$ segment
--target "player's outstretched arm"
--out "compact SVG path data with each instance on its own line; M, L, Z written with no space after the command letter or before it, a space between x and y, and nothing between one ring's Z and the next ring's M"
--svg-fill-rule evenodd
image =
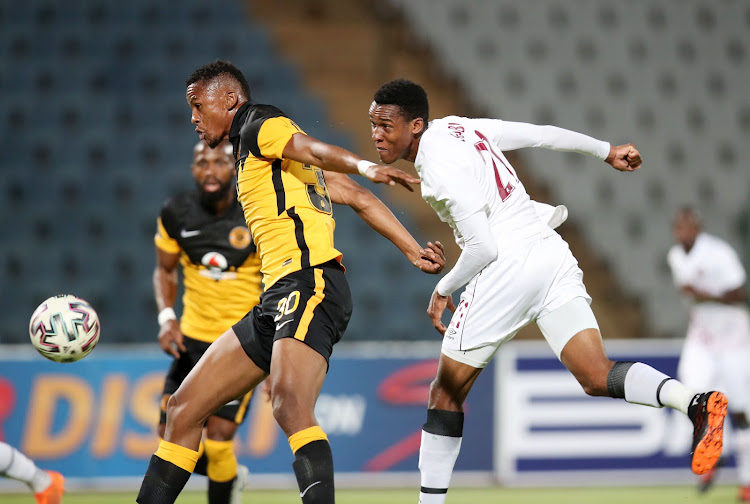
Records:
M560 151L576 152L593 156L603 160L619 171L633 171L639 168L642 162L641 156L637 149L631 144L615 146L584 134L550 125L537 125L526 123L503 121L487 120L488 130L493 131L493 141L501 151L530 147L537 147Z
M303 133L295 133L287 143L282 153L282 157L310 165L317 166L328 171L349 174L361 174L374 183L383 183L393 186L399 183L410 191L414 191L410 184L419 184L419 179L397 168L371 163L362 159L349 151L345 149L322 142Z
M157 308L160 314L173 307L177 296L177 266L179 259L179 253L169 253L156 246L157 264L153 274L153 282L154 292ZM186 351L183 341L183 336L179 327L179 323L171 311L172 317L160 322L160 329L158 337L162 350L176 358L180 357L179 351Z
M421 247L418 243L393 214L385 204L369 191L344 174L327 171L325 175L326 184L333 203L348 205L372 228L393 243L409 260L414 266L427 273L435 274L441 272L445 265L445 259L443 245L439 242L428 242L426 249Z
M561 151L567 151L590 155L602 159L616 169L622 171L633 171L639 168L642 161L639 151L631 144L615 146L584 134L550 125L541 126L524 123L508 122L500 122L496 124L497 128L498 145L501 150L511 150L526 147L538 147Z

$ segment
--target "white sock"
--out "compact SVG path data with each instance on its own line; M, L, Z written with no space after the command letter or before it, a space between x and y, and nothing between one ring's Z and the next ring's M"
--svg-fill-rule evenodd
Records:
M24 482L36 493L43 491L51 484L51 478L46 472L37 468L33 461L11 446L0 441L0 474Z
M663 405L682 412L687 415L689 405L695 393L686 387L680 382L675 379L671 379L664 383L659 393L659 399Z
M454 437L428 433L423 430L420 447L419 466L421 478L420 504L443 504L445 501L455 463L461 447L462 437Z
M746 428L744 429L735 429L734 434L736 454L738 477L740 485L745 486L750 485L750 429Z
M636 362L629 368L624 381L625 398L627 402L656 407L666 406L681 411L686 414L690 401L694 394L678 381L655 369L643 363Z

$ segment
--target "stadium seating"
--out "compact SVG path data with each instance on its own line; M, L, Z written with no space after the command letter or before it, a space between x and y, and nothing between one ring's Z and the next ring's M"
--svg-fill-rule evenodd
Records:
M278 58L266 29L249 19L240 1L222 2L220 9L210 0L148 1L83 0L64 4L50 0L31 0L0 4L0 146L4 154L0 184L0 307L0 343L26 342L28 318L38 303L57 292L73 293L91 301L103 321L102 346L114 342L153 342L158 328L150 278L155 263L152 236L160 206L175 191L193 187L188 168L196 138L189 123L189 111L184 102L184 80L195 67L218 58L231 60L247 74L255 101L277 104L313 136L347 147L351 143L346 134L331 127L321 102L303 92L297 70ZM409 328L414 313L422 314L427 299L420 299L418 310L410 313L416 287L393 288L405 268L411 268L394 247L372 231L348 209L341 209L337 245L345 252L358 307L348 333L349 338L424 337ZM430 288L421 283L420 295Z
M671 243L671 217L680 206L693 205L702 212L706 230L741 245L735 222L747 204L750 176L740 157L750 129L750 104L747 99L747 61L750 49L750 9L745 2L707 2L692 0L676 5L670 1L622 2L611 0L556 1L486 0L459 2L448 0L394 0L421 39L431 47L446 70L455 76L477 105L493 116L508 120L559 125L617 143L634 142L644 155L644 170L636 175L618 174L592 159L531 149L522 153L530 170L550 188L555 199L568 205L572 219L581 223L589 242L610 264L626 289L643 300L656 334L679 335L686 325L685 311L672 287L664 256Z

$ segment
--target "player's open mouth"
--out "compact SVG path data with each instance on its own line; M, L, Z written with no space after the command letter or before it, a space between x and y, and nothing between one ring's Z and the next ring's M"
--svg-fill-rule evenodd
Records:
M218 180L211 178L213 179L208 179L203 182L202 186L204 191L207 192L213 192L218 191L221 187L221 185Z

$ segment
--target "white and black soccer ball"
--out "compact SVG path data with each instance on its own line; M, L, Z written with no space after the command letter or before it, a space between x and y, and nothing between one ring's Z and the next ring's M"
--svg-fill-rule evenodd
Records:
M53 361L65 363L78 361L90 353L98 342L100 333L100 322L96 312L89 303L82 299L69 294L62 294L48 298L40 304L31 316L29 327L29 332L32 344L43 356Z

